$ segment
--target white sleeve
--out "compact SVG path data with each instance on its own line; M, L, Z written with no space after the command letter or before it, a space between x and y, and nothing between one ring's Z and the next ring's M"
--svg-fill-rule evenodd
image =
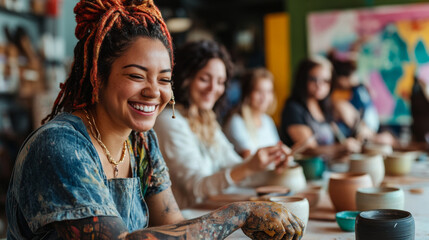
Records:
M224 132L228 139L234 146L235 150L239 153L245 150L250 150L253 154L254 150L251 141L252 141L248 131L245 125L245 123L242 117L237 114L234 114L231 118L229 122L227 124L224 129Z
M231 145L232 155L228 149L217 152L220 159L225 159L220 162L211 158L209 153L205 149L191 130L187 121L182 115L176 113L176 118L171 120L171 113L170 109L166 109L158 118L154 127L158 137L161 151L170 170L170 175L174 185L181 185L182 189L187 192L182 194L191 202L195 202L195 198L204 198L210 195L219 194L224 189L230 186L230 182L226 175L226 169L235 165L242 160L234 151Z

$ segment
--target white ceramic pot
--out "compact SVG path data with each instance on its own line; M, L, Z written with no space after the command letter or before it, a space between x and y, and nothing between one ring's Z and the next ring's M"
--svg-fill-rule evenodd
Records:
M286 196L280 196L278 197L272 197L271 196L270 201L280 203L285 206L285 207L302 221L303 221L307 229L307 225L309 217L309 203L307 199L302 197Z
M357 190L356 195L356 205L358 211L364 211L378 209L396 209L403 210L404 206L404 193L402 189L394 187L373 187L369 188L361 188Z
M302 167L299 165L295 165L289 167L281 173L277 173L273 170L264 171L264 172L257 173L247 179L242 185L252 187L258 187L268 185L276 185L283 186L288 188L295 193L304 190L306 187L306 180L303 171Z
M385 169L384 162L383 158L381 154L352 154L349 158L349 172L353 172L357 173L359 172L368 173L373 181L374 186L379 186L384 178L385 174Z

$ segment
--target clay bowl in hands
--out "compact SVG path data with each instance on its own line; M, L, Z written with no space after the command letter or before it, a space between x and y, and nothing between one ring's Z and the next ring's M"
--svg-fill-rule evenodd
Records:
M415 152L395 152L386 156L384 160L385 168L386 175L398 176L407 175L411 170L413 164L415 160L416 156Z
M298 192L306 188L306 180L303 171L302 167L299 165L294 165L290 166L282 172L278 173L274 170L269 170L257 173L252 176L248 179L246 179L245 186L256 187L271 185L283 186L290 189L291 192Z
M402 189L394 187L373 187L369 188L361 188L357 190L356 195L356 200L357 210L362 211L377 209L398 209L402 210L404 207L404 193Z
M280 203L283 205L296 216L307 226L308 221L309 217L309 204L307 199L302 197L288 196L280 196L278 197L272 197L271 196L270 201Z

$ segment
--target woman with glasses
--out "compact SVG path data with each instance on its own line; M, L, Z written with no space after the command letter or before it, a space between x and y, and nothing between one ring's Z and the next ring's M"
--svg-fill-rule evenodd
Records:
M299 64L294 80L294 86L292 90L292 94L286 103L282 112L282 119L280 129L280 137L285 144L291 146L297 143L303 142L311 138L306 152L310 154L325 155L333 157L343 153L360 151L361 147L361 143L353 138L344 138L335 126L330 99L332 74L332 65L327 59L318 56L303 60Z

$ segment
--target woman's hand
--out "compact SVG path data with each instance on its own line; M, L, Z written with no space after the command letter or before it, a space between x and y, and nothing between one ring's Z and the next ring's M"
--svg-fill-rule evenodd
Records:
M290 156L291 150L285 145L280 141L277 145L261 148L252 156L248 163L249 170L253 172L257 172L262 171L267 169L268 165L273 164L277 166L282 165L287 165L288 161L291 160L292 156Z
M264 202L255 202L249 206L249 214L242 228L243 232L249 237L253 239L285 239L290 240L301 239L305 227L303 222L284 207L281 203L268 202Z
M354 138L348 138L344 141L343 145L346 149L348 152L357 153L361 152L362 148L362 143L358 140Z

